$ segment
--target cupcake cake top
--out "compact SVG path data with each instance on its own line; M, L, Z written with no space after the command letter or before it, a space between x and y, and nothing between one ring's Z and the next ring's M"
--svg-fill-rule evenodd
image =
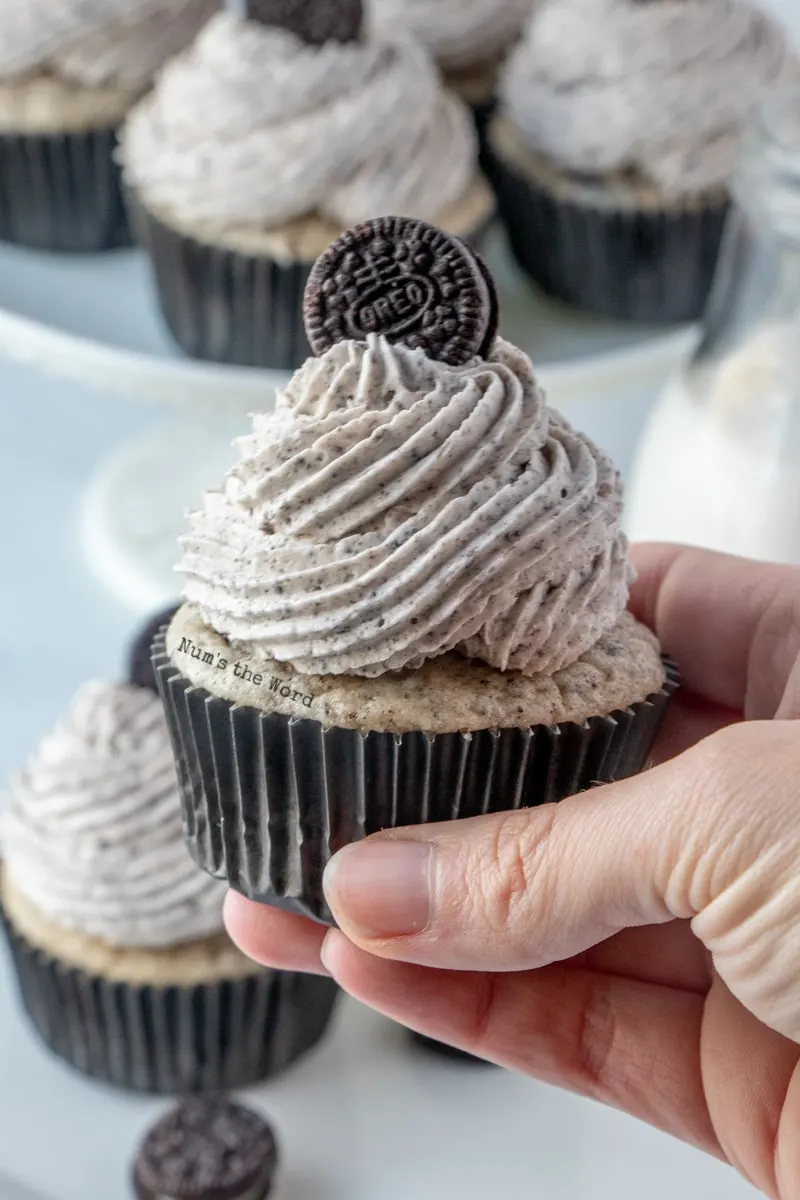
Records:
M767 16L742 0L551 0L533 13L522 42L511 55L500 91L507 113L528 144L571 173L594 175L634 172L669 199L722 187L729 181L735 162L742 125L767 90L774 84L800 77L786 34Z
M445 69L458 70L471 67L501 55L518 35L531 10L534 0L372 0L374 26L379 32L388 34L401 30L407 31L426 46Z
M240 458L219 491L211 492L191 518L182 561L187 596L215 632L234 642L256 644L302 673L374 676L414 666L454 649L500 669L550 673L576 660L618 621L626 606L631 570L620 525L622 503L620 479L610 459L548 407L527 355L496 335L496 299L488 270L463 243L419 222L387 217L350 231L324 255L310 277L305 308L309 339L320 356L307 361L279 396L275 412L254 417L252 434L239 440Z
M217 0L92 0L7 0L0 15L0 79L8 79L34 72L52 72L63 79L87 87L116 86L137 91L148 85L156 71L168 58L188 44L218 7Z
M476 137L466 108L443 89L434 65L423 47L403 38L377 40L343 35L360 28L359 11L347 4L337 37L318 43L326 28L309 21L278 19L285 6L252 2L248 19L227 11L217 14L191 48L168 64L154 90L131 114L122 139L126 177L150 207L183 221L268 229L313 213L341 228L374 215L396 211L431 220L464 197L476 177Z
M43 740L29 763L14 780L2 821L3 864L15 889L59 926L123 948L162 948L221 933L224 885L200 872L184 847L175 770L161 701L151 691L134 685L96 682L83 686L55 730Z

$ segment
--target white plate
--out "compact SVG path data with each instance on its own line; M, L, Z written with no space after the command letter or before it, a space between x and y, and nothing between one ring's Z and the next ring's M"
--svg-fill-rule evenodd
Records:
M258 404L287 378L285 373L218 366L187 359L174 346L158 314L147 262L139 250L88 256L51 255L0 244L0 353L106 391L157 402L232 403ZM499 229L492 234L487 255L500 288L503 333L528 351L538 366L546 367L553 389L574 395L615 376L669 369L685 349L688 335L685 329L638 328L583 315L540 296L510 263Z

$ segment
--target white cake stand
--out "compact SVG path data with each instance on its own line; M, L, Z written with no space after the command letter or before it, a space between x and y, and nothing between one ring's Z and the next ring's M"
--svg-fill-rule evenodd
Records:
M86 492L82 519L84 548L93 571L121 602L138 613L150 610L174 597L176 544L187 510L205 488L216 485L232 461L231 438L246 430L248 413L270 407L287 374L216 366L182 358L160 322L145 256L134 250L103 256L53 256L0 245L0 353L108 394L138 399L173 411L168 422L161 418L145 436L123 447L99 470ZM537 294L511 263L498 230L486 253L499 285L503 334L530 352L553 404L608 446L630 406L653 394L691 346L692 330L632 328L578 314Z

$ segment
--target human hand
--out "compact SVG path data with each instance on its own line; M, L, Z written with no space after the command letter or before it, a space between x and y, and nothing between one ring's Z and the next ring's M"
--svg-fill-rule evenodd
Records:
M350 994L412 1028L514 1069L615 1105L731 1162L756 1186L779 1200L797 1200L800 1190L800 725L800 569L761 565L692 549L649 545L634 552L640 574L630 605L681 665L683 682L656 750L655 768L634 779L595 789L554 806L382 833L339 852L326 872L326 895L340 927L333 931L229 894L225 913L232 938L257 961L289 969L329 971Z

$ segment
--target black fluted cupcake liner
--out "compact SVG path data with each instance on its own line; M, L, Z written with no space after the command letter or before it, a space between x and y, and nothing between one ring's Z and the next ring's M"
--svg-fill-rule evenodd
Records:
M47 251L74 252L96 252L132 245L132 239L121 188L120 169L115 161L116 133L112 127L88 132L46 135L0 134L0 240Z
M595 207L561 192L556 193L510 165L486 139L483 148L485 169L495 188L500 216L506 227L512 251L519 264L547 294L584 310L616 319L650 323L679 323L697 320L702 314L714 280L729 203L725 201L663 210L614 208L611 192L608 207Z
M280 370L295 370L311 354L302 319L302 299L312 263L281 263L264 256L252 255L204 242L168 226L130 195L128 200L138 238L150 256L159 306L165 323L177 344L190 357L231 365Z
M21 1001L40 1038L53 1053L87 1076L130 1090L168 1094L221 1091L249 1086L281 1071L312 1048L321 1039L329 1023L337 995L336 985L328 978L265 970L237 979L186 986L149 986L113 981L66 965L30 944L4 913L2 918L16 972Z
M196 239L165 224L132 194L128 199L136 232L152 263L159 306L166 325L180 348L191 357L225 364L287 371L297 369L311 353L302 320L303 295L313 263L282 263L263 255L251 255ZM489 224L468 239L477 248Z
M661 691L624 710L576 724L444 734L368 732L324 726L316 721L273 714L218 698L187 680L167 656L163 630L154 643L154 666L167 717L177 766L187 843L199 866L251 899L328 922L332 919L323 895L322 876L328 861L342 846L388 828L469 817L556 801L592 786L634 775L643 769L677 683L677 670L667 662L667 681Z

